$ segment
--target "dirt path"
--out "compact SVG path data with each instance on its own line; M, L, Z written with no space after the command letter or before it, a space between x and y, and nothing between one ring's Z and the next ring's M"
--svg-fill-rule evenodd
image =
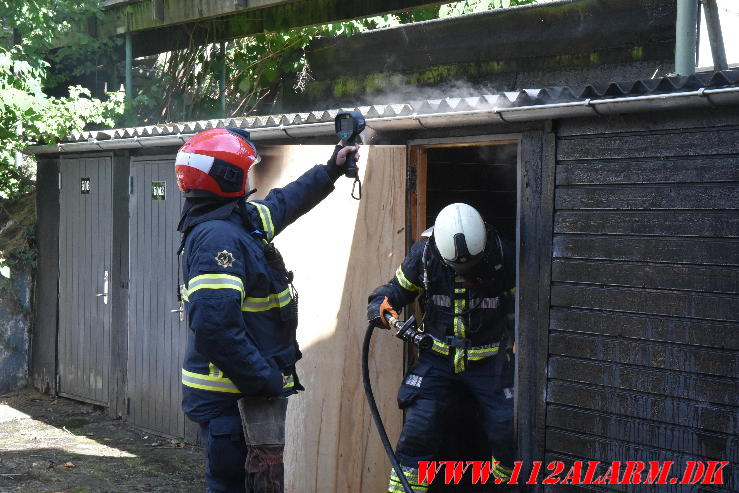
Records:
M44 493L141 492L203 492L205 488L203 478L203 461L200 449L185 445L180 442L155 436L135 429L118 420L112 420L98 407L62 398L54 399L31 390L25 390L0 396L0 492Z

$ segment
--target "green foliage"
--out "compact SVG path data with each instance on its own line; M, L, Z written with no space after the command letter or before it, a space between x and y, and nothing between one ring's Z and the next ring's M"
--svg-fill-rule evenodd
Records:
M18 196L10 200L0 199L0 288L12 275L13 271L33 266L36 259L36 241L35 234L36 212L35 203L36 195L32 193Z
M302 92L312 78L305 50L310 42L318 38L349 36L368 30L395 27L404 24L537 2L535 0L465 0L439 6L416 9L398 13L320 26L294 29L285 32L260 34L229 42L224 58L218 45L201 46L160 55L149 75L150 85L141 88L131 106L137 114L137 120L142 123L151 123L231 116L241 116L257 111L269 111L285 91ZM225 63L225 112L221 109L219 81L222 63Z
M47 94L48 87L64 80L64 76L50 76L48 59L59 61L65 59L72 62L76 70L85 70L81 63L74 63L74 54L78 61L88 49L105 49L106 42L96 42L89 35L71 32L71 25L96 11L96 2L89 0L78 1L62 0L0 0L0 20L6 43L0 43L0 140L3 144L0 150L0 198L27 192L32 186L34 163L27 158L17 166L16 155L29 145L36 143L53 143L73 131L80 131L89 123L112 125L114 116L122 112L123 95L113 94L105 101L93 98L88 90L79 86L69 86L67 96L54 97ZM65 34L75 41L74 47L51 54L50 39Z
M444 5L440 8L439 17L449 17L469 13L486 11L499 8L507 8L527 4L535 3L538 0L465 0Z

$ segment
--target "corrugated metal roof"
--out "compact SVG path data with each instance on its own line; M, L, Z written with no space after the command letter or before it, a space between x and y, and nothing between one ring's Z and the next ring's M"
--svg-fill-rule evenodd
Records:
M592 84L580 87L551 87L466 97L411 101L402 103L365 106L351 108L362 112L367 119L384 119L416 115L454 113L469 111L493 111L499 109L524 107L534 109L539 106L587 101L616 100L624 98L662 94L675 94L703 89L715 89L739 86L739 69L706 74L697 74L685 77L677 76L623 83ZM306 112L235 118L205 120L182 123L166 124L117 129L85 131L70 135L65 142L80 142L178 135L190 135L206 129L233 126L248 129L260 129L279 128L288 131L290 127L319 123L332 123L335 116L340 109L329 109Z

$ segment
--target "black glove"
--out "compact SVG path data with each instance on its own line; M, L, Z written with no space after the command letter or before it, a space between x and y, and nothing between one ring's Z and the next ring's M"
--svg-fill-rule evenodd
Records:
M345 147L339 143L335 147L332 155L329 159L326 164L328 173L331 179L335 181L339 177L346 173L347 166L338 166L336 163L337 156L339 151Z

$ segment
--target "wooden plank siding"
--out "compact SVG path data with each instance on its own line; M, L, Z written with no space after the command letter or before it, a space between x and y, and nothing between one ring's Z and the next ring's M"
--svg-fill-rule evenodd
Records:
M735 112L718 112L712 120L708 115L683 113L627 116L601 120L585 119L558 122L553 223L550 320L548 341L545 456L547 460L676 461L673 476L681 476L685 460L729 460L722 486L662 485L658 491L735 491L739 484L739 369L739 119ZM571 491L634 491L634 486L625 485L573 487ZM639 491L652 491L655 487L641 486Z

